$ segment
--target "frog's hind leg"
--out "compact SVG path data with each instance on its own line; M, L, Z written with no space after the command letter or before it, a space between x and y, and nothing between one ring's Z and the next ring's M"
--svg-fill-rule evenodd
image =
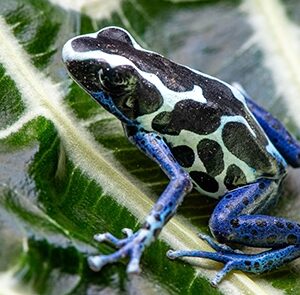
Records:
M241 270L247 272L256 273L260 273L276 268L297 258L300 256L300 245L291 245L283 248L270 250L257 254L241 254L234 252L222 250L217 252L210 252L194 250L190 250L168 251L168 257L172 259L183 257L199 257L209 259L220 262L224 263L225 265L217 274L211 282L213 286L217 286L225 276L227 274L232 270Z
M271 250L253 255L242 253L225 246L215 243L205 237L201 237L208 241L217 252L215 253L200 251L168 251L168 257L173 258L187 256L207 258L225 263L225 267L217 276L213 282L214 285L218 284L223 277L231 270L236 269L248 272L258 273L274 269L279 266L300 256L300 224L283 218L268 216L263 214L271 205L278 188L276 181L267 179L261 179L254 183L234 190L226 194L217 205L210 220L210 229L217 240L222 243L232 242L254 247L271 248Z
M298 141L291 135L280 121L275 118L267 111L256 103L243 88L239 84L235 83L233 86L239 89L240 92L242 93L246 100L247 105L273 144L276 148L289 164L293 167L300 167L300 145Z

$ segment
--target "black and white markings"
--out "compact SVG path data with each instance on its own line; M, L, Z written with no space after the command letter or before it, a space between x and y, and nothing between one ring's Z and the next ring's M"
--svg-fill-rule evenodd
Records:
M182 130L186 130L202 135L209 134L217 130L221 123L221 117L223 113L221 106L218 106L215 104L211 106L205 103L200 102L190 99L185 99L187 100L182 100L176 103L173 110L170 112L164 111L160 113L153 119L152 124L152 128L156 131L163 134L175 135L179 135Z
M191 170L190 175L192 179L202 190L207 192L210 193L217 193L219 189L219 185L215 178L204 172L200 171L192 171Z
M229 189L254 181L262 175L272 177L276 172L276 161L268 149L269 142L248 109L241 93L227 84L217 79L175 63L156 53L142 49L127 32L121 29L111 27L93 34L77 37L70 41L64 49L64 61L70 64L73 56L79 67L83 83L91 83L84 88L94 91L102 87L111 97L116 107L126 116L130 119L136 119L137 123L146 131L158 133L164 138L171 149L175 158L190 174L200 191L211 196L219 197ZM102 63L104 68L102 72L107 70L106 80L98 81L97 73L101 72L98 67L92 72L90 66L93 62L98 65ZM117 83L125 77L131 77L130 81L126 83ZM89 72L85 71L85 64L88 63ZM115 80L117 85L111 85ZM126 89L124 93L124 84Z
M187 168L191 167L193 164L195 159L195 155L193 149L186 145L181 145L171 148L172 153L175 158L182 167Z
M83 36L72 40L72 46L74 50L78 52L82 52L99 50L103 50L109 51L110 47L112 50L112 44L121 44L119 43L125 44L131 47L134 47L133 41L127 33L119 28L112 27L106 30L102 30L96 34L90 34L87 36ZM109 40L109 43L104 41Z
M247 180L245 175L241 169L236 165L235 164L231 164L227 169L225 178L224 179L224 183L227 189L230 190L234 189L247 183Z
M197 149L198 155L200 159L205 167L207 172L210 176L214 177L220 174L224 169L224 158L223 160L224 154L222 148L220 144L214 140L208 139L202 139L197 146Z
M262 141L258 139L259 133L255 138L253 135L245 125L239 122L228 122L224 127L222 131L222 135L223 141L227 149L234 155L252 167L259 171L263 171L266 176L274 174L276 170L277 161L273 158L269 154L266 149L266 144L263 146ZM238 138L239 142L236 142Z

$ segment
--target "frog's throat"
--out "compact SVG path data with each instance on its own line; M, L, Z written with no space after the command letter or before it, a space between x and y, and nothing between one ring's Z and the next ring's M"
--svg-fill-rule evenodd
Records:
M90 92L89 94L101 105L112 114L115 116L124 123L129 126L135 126L139 123L136 122L136 120L131 120L125 116L124 115L115 105L113 102L112 98L104 92L102 91L98 91L100 92Z

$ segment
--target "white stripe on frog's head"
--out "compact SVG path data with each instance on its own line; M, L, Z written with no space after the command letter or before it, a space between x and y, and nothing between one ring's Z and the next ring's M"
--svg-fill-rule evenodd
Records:
M145 50L139 46L130 34L123 29L115 27L107 27L95 33L75 37L66 43L62 53L65 64L75 81L97 100L94 94L103 93L111 98L111 103L126 117L132 119L158 111L162 105L168 106L183 100L195 101L204 104L210 101L207 107L203 106L205 113L216 112L218 118L226 114L226 108L231 109L234 103L238 109L243 108L229 86L216 79L192 70L184 66L175 63L154 52ZM208 106L221 105L218 100L222 100L222 106L218 110L214 110ZM215 92L222 93L222 97L218 96Z
M125 30L115 27L108 27L94 33L78 36L71 39L64 45L62 52L62 58L68 70L74 79L89 92L101 91L99 76L105 72L112 77L112 69L120 66L129 65L130 61L126 58L120 55L117 51L122 47L133 47L132 38Z
M162 99L160 94L153 83L141 76L141 72L137 67L139 63L143 63L144 58L139 56L139 53L146 53L150 55L155 54L141 48L135 41L130 34L123 29L115 27L108 27L97 32L76 37L71 39L64 45L62 53L63 60L67 68L74 80L84 88L91 95L102 104L96 97L99 97L99 93L105 93L111 100L110 104L114 105L124 116L130 119L134 119L138 116L152 112L158 109L162 103ZM135 57L133 62L132 57Z
M97 32L74 37L67 42L63 47L62 56L64 63L70 60L79 59L81 60L85 58L100 58L95 54L91 54L96 51L99 53L99 51L119 55L119 54L113 50L119 48L113 47L110 53L110 47L115 41L118 46L130 46L138 50L152 53L142 48L128 32L124 29L119 27L114 26L110 26L102 29ZM77 54L82 52L84 55Z
M76 80L76 63L85 62L90 63L84 67L87 67L93 63L102 64L102 67L108 67L112 68L121 67L125 65L133 67L140 72L147 73L157 76L166 88L176 92L184 92L193 90L195 85L193 79L189 79L190 74L195 76L191 70L175 63L154 52L143 49L126 30L116 27L107 27L96 33L88 34L76 37L67 42L64 47L62 52L63 60L67 66L70 72ZM82 65L79 71L84 71Z

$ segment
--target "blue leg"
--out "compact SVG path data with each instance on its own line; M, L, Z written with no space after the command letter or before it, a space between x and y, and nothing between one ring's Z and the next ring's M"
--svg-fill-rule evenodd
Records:
M258 273L271 270L300 256L300 224L282 218L263 215L273 203L278 187L275 180L262 179L254 183L234 190L226 194L219 202L214 211L210 220L210 228L215 238L222 243L232 242L254 247L273 248L271 250L254 255L250 255L238 252L205 238L204 239L210 243L217 252L213 253L201 251L169 251L168 256L173 259L178 257L187 256L206 258L225 263L225 267L214 279L213 284L216 285L230 270L237 269L247 272Z
M268 112L258 105L239 84L233 85L243 94L246 99L246 102L251 111L272 142L276 148L290 165L294 167L300 167L300 145L297 141L287 130L282 123L275 118Z
M205 258L220 262L225 264L222 270L218 272L215 278L211 282L213 286L217 286L225 276L227 274L232 270L240 270L245 272L256 273L261 273L272 269L277 268L299 257L300 255L300 245L292 245L284 248L271 250L267 251L257 254L243 254L227 252L226 251L210 252L194 250L168 251L168 258L175 259L181 257L198 257Z
M141 229L134 233L130 230L124 228L123 232L128 236L124 239L119 239L108 233L95 235L95 239L100 242L110 242L119 249L115 253L108 255L102 255L92 256L88 258L88 263L93 270L98 271L105 265L119 260L127 256L129 257L129 263L127 269L127 273L135 273L139 272L139 266L140 258L145 247L151 243L158 235L163 227L174 214L177 208L182 201L184 197L192 188L192 184L188 174L181 168L174 158L169 149L162 139L155 134L136 131L129 126L126 130L128 137L132 141L147 155L158 163L170 179L170 182L147 217L145 222Z

